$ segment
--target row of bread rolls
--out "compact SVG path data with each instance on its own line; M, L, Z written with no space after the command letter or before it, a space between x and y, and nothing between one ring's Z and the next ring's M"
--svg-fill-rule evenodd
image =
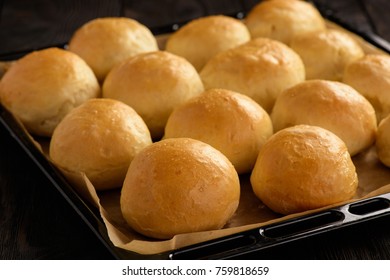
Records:
M197 68L209 96L217 90L226 89L248 96L262 107L271 117L271 129L276 134L260 143L255 165L245 161L250 167L245 170L235 167L239 173L251 172L251 181L255 194L274 211L285 214L316 208L353 198L358 185L356 170L350 157L371 147L376 139L377 121L374 108L366 98L349 85L342 83L346 66L365 58L364 49L347 33L327 28L324 20L315 8L306 2L296 1L274 0L261 2L249 13L244 22L251 36L250 40L242 43L235 47L219 48L217 53L209 51L210 55L206 61L204 52L196 53L194 45L202 45L215 51L211 42L215 41L215 28L209 28L216 17L204 18L191 22L172 35L168 40L166 49L192 61ZM166 125L165 137L180 137L187 136L199 139L218 148L234 163L233 153L239 154L233 141L228 141L228 152L222 137L215 137L223 125L212 127L216 116L224 121L233 114L226 107L223 119L215 108L209 118L206 110L216 105L212 102L202 103L203 95L173 111ZM231 126L220 134L229 136L235 123L230 117ZM247 129L241 128L240 136L247 135ZM250 149L242 149L240 156L244 155ZM208 97L215 102L223 103L216 98ZM208 124L204 124L207 115ZM202 36L197 35L203 31Z
M68 50L53 48L33 52L15 62L0 83L1 102L25 124L27 130L35 136L51 137L49 155L52 161L59 167L69 172L84 173L98 192L124 186L121 201L124 218L136 230L146 235L157 238L167 238L179 233L216 229L223 227L237 209L240 195L240 184L238 174L230 161L218 150L203 142L188 138L169 139L152 144L152 139L160 139L164 133L164 127L170 113L175 107L193 97L200 95L204 90L199 74L187 60L171 53L150 49L145 45L139 53L110 62L110 52L119 53L121 44L105 45L88 41L95 39L97 34L114 31L116 40L121 40L118 28L126 29L126 21L134 28L134 21L120 18L95 19L79 29L70 42ZM138 41L142 34L132 34L129 29L121 31ZM48 119L54 119L49 128L46 124ZM78 54L80 45L86 44ZM149 31L143 35L149 38ZM90 75L80 75L83 71ZM25 106L17 111L19 105ZM29 119L25 120L24 115L28 115Z
M76 31L69 44L69 50L49 49L32 53L15 63L0 82L0 101L18 117L32 134L51 137L50 157L60 167L72 172L84 172L98 190L122 187L121 208L125 219L133 229L150 237L167 238L180 233L221 228L237 210L240 193L238 174L250 173L254 193L274 211L285 214L316 208L343 201L352 197L357 187L357 177L351 156L366 149L376 141L380 158L390 158L387 139L386 129L377 128L375 112L383 118L389 109L382 93L386 91L387 56L365 56L353 39L344 33L326 29L323 19L313 7L302 1L270 0L257 5L243 22L226 16L211 16L192 21L173 34L167 42L165 51L158 50L156 40L147 28L131 19L111 18L92 20Z
M175 104L169 104L164 112L165 99L178 99L177 104L184 100L173 93L167 93L175 85L175 90L190 92L182 85L187 84L192 91L189 97L197 94L205 88L225 88L248 95L270 113L277 96L282 90L304 80L310 67L306 65L302 54L278 41L272 40L281 29L277 27L279 9L284 10L288 7L293 11L304 5L309 16L294 17L291 11L283 19L292 17L286 28L292 28L291 34L301 34L313 36L313 32L306 32L306 26L317 26L304 21L317 17L317 21L323 20L312 6L300 1L273 0L263 2L254 8L246 19L247 25L240 21L226 16L211 16L192 21L173 34L168 41L165 52L138 58L132 61L127 60L141 53L158 51L156 40L145 26L131 19L119 18L106 18L93 20L80 27L71 38L68 49L84 60L103 86L103 97L111 97L122 100L134 108L146 121L154 139L161 137L166 120ZM52 104L50 110L46 110L44 99L35 95L30 95L29 109L25 106L24 94L3 93L3 103L27 122L35 135L50 136L57 122L72 108L78 105L85 99L98 96L96 81L91 76L93 87L87 84L85 89L80 87L79 97L65 100L63 105L60 97L62 91L67 92L66 84L74 85L69 74L61 77L59 73L68 73L66 66L77 68L74 74L80 76L76 71L85 71L66 62L62 63L64 69L56 68L61 60L66 61L71 54L52 50L47 56L56 56L57 62L37 54L26 57L19 62L20 67L13 67L14 76L19 76L18 72L24 71L31 85L16 83L10 74L6 75L2 91L23 91L23 87L42 89L46 87L48 92L57 92L50 96L58 103ZM339 43L331 36L319 50L328 50L329 55L314 54L315 68L324 67L325 63L318 60L323 58L337 68L345 64L344 57L353 52L357 47L341 48L331 48ZM261 34L272 39L259 38L249 41L249 30L254 38L260 35L252 30L251 26L257 22L261 24L264 20L255 12L264 6L268 6L265 13L273 16L268 21L275 21L271 26L272 34ZM175 78L168 73L160 73L161 64L166 64L166 72L170 69L186 68L183 75L188 75L187 81L175 84ZM158 89L151 93L152 88L144 85L138 87L135 81L140 79L135 75L148 76L153 80L161 81ZM185 64L181 62L173 63L178 60L181 55L198 70L201 80L190 67L177 66ZM152 59L155 63L153 75L147 70L143 64L149 63ZM107 73L120 62L126 63L115 70L106 82ZM341 40L340 44L354 42L346 35L347 39ZM142 97L148 105L133 100ZM181 53L180 50L191 50L191 54ZM202 65L192 61L203 59ZM32 66L28 66L27 57L31 57L30 61ZM50 76L55 76L57 80L51 81ZM47 97L47 103L55 102ZM325 76L317 76L313 78L321 79ZM41 128L48 123L49 128ZM36 69L38 65L42 65L41 69ZM36 101L30 96L37 96ZM44 96L46 91L40 90ZM176 57L169 54L176 53ZM71 81L61 80L67 78ZM321 33L317 31L314 35Z

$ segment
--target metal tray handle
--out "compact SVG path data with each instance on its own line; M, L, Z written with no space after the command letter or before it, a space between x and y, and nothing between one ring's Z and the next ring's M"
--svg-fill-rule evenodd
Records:
M268 225L236 234L226 238L222 238L177 250L168 255L170 259L226 259L241 256L253 252L303 238L350 225L366 220L389 214L390 202L390 193L366 199L353 203L301 217L291 219L278 223Z

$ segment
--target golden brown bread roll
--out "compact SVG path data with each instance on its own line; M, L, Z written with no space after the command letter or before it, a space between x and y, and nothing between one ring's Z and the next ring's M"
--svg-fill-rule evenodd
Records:
M167 119L174 108L189 99L200 94L203 90L203 85L198 73L192 65L183 58L165 51L156 51L137 55L121 63L110 72L103 85L103 97L115 99L119 100L131 106L142 117L149 128L153 139L157 139L162 137Z
M326 206L350 199L354 196L358 185L358 179L355 168L344 142L334 134L327 130L315 126L299 125L284 129L274 134L264 145L259 154L250 178L253 190L258 198L273 211L283 214L290 214Z
M309 80L296 85L286 90L280 94L275 104L271 117L275 131L291 126L299 124L304 124L320 126L333 132L345 142L351 155L354 155L369 147L374 143L376 135L377 123L374 109L370 103L361 95L351 87L340 82L320 80Z
M245 22L251 34L252 38L263 37L274 39L282 42L288 45L294 37L301 35L326 29L325 21L314 6L306 2L298 0L271 0L267 1L263 1L252 8L245 19Z
M107 74L113 66L123 60L139 53L158 50L157 41L149 29L138 21L129 18L121 17L108 17L104 18L99 18L89 21L76 30L70 40L69 45L69 50L76 53L84 59L93 70L98 80L102 82Z
M381 122L379 123L376 140L376 147L377 155L380 161L385 165L389 167L390 167L390 115L388 115L388 116L381 120Z
M239 204L240 190L239 178L233 166L223 154L209 145L200 141L188 138L176 138L163 140L154 143L143 150L135 157L130 166L121 192L120 203L123 216L129 225L135 230L140 233L153 238L166 239L170 238L177 234L218 229L222 228L235 212Z
M116 100L106 99L98 98L100 99L91 99L73 110L62 120L55 130L51 140L49 153L51 158L56 165L70 172L80 172L85 173L97 190L104 190L118 188L122 186L129 165L135 155L141 150L152 143L151 137L146 125L141 118L132 108L121 102Z
M300 36L294 38L290 45L293 50L300 55L305 66L306 72L306 79L321 79L341 81L346 66L350 63L364 56L364 53L360 45L348 34L339 30L329 29Z
M376 112L378 122L387 116L390 112L390 56L382 54L367 54L366 56L347 65L344 73L343 80L344 83L348 84L354 88L361 94L367 98L373 106Z
M273 40L265 38L257 38L235 48L220 53L210 59L200 73L203 82L206 89L215 88L224 88L244 94L252 98L264 108L269 114L277 97L283 90L305 80L305 75L304 66L299 56L291 49L283 43Z
M165 138L180 137L187 137L197 139L209 144L223 153L232 163L239 174L251 171L254 165L259 150L266 140L271 136L273 132L271 120L267 112L253 100L246 96L232 91L221 89L210 89L175 109L170 116L165 127Z
M42 50L33 52L21 58L11 66L0 81L0 100L4 106L14 114L25 126L30 133L40 136L50 136L57 125L67 113L88 99L100 96L100 86L90 67L79 57L74 53L58 48L49 48Z
M201 70L205 64L211 57L220 52L231 48L237 46L250 40L250 34L245 24L238 20L231 17L220 15L213 15L199 18L191 21L172 34L168 39L166 46L166 50L170 52L183 57L193 64L197 71Z

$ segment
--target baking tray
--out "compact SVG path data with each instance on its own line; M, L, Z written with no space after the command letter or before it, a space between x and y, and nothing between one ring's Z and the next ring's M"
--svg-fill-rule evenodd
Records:
M141 254L115 247L109 238L106 226L97 208L81 197L58 169L50 163L46 157L36 145L31 137L25 130L18 120L0 104L0 119L1 129L5 129L15 140L49 180L49 181L59 192L112 255L115 259L218 259L245 258L245 255L311 236L327 232L381 217L390 214L390 193L382 194L327 209L315 211L305 215L300 215L278 222L272 223L208 241L199 243L181 248L156 254ZM374 34L359 31L341 21L331 13L327 12L323 16L345 29L354 33L377 48L390 54L390 44L386 41ZM157 28L151 31L156 35L170 33L183 23L177 23ZM4 54L0 54L0 61L10 61L18 58L33 50L27 50L21 52ZM56 47L66 47L65 43ZM242 16L243 11L236 14Z

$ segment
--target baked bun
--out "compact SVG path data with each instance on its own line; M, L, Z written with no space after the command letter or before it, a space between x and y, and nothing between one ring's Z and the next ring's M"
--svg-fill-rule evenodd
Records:
M376 140L376 149L377 155L380 161L385 165L389 167L390 167L390 115L388 115L388 116L381 120L381 122L379 123Z
M32 52L21 58L8 69L0 82L0 100L4 106L16 116L24 125L30 133L39 136L50 136L57 125L67 113L88 99L100 96L100 86L90 67L78 56L71 52L57 48L50 48Z
M264 108L269 114L271 111L277 96L285 89L298 83L303 81L305 78L304 66L299 56L291 49L284 44L277 41L265 38L257 38L235 48L219 53L208 61L200 73L203 82L206 89L215 88L224 88L244 94L252 98Z
M297 0L271 0L267 1L263 1L252 8L245 19L245 22L251 34L252 38L263 37L274 39L282 42L288 45L294 37L304 34L321 31L326 29L325 21L318 11L313 5L303 1Z
M283 214L290 214L318 208L345 201L354 197L358 184L358 179L355 168L344 142L334 134L327 130L315 126L300 125L288 128L275 133L265 144L259 154L250 179L254 193L266 205L274 211Z
M167 119L174 108L191 98L200 94L204 90L202 82L195 68L187 61L183 58L164 51L156 51L137 55L121 63L110 72L103 85L103 97L119 100L131 106L143 118L149 129L154 140L162 137Z
M346 66L350 63L364 56L363 48L348 34L339 30L329 29L322 31L316 32L294 38L290 45L293 50L300 55L305 66L306 72L306 79L321 79L341 81Z
M382 54L368 54L362 58L351 63L346 67L343 78L343 82L351 86L368 99L373 106L376 112L378 122L387 116L390 112L390 56Z
M232 163L239 174L251 171L254 165L259 150L266 140L271 136L273 132L271 120L267 112L253 100L246 96L238 93L223 89L209 89L199 96L176 108L169 117L165 130L165 138L180 137L187 137L199 140L209 144L223 153Z
M69 49L82 57L93 70L99 81L103 81L107 74L114 65L123 60L139 53L158 50L157 41L149 29L137 21L129 18L121 17L108 17L106 18L99 18L89 21L76 30L70 40L69 45Z
M156 142L143 150L135 157L130 166L121 192L120 203L123 216L129 225L136 231L146 236L161 239L168 239L178 234L219 229L223 227L235 212L239 204L240 190L239 178L233 166L223 154L209 145L200 141L188 138L174 138Z
M350 154L354 155L369 147L374 143L376 135L377 123L374 109L370 103L361 95L351 87L340 82L320 80L312 80L303 82L288 89L279 95L274 107L271 117L275 132L292 125L303 124L320 126L333 132L345 142Z
M231 48L237 46L250 40L250 35L246 25L237 19L231 17L220 15L213 15L199 18L191 21L172 34L168 39L166 46L166 50L170 52L183 57L193 64L197 71L201 70L205 64L211 57L220 52Z
M71 172L80 172L85 173L97 190L106 190L121 187L130 163L135 155L141 150L152 143L149 131L140 116L130 107L119 101L99 98L100 99L91 99L73 110L64 118L54 131L50 144L49 154L54 163L61 168Z

